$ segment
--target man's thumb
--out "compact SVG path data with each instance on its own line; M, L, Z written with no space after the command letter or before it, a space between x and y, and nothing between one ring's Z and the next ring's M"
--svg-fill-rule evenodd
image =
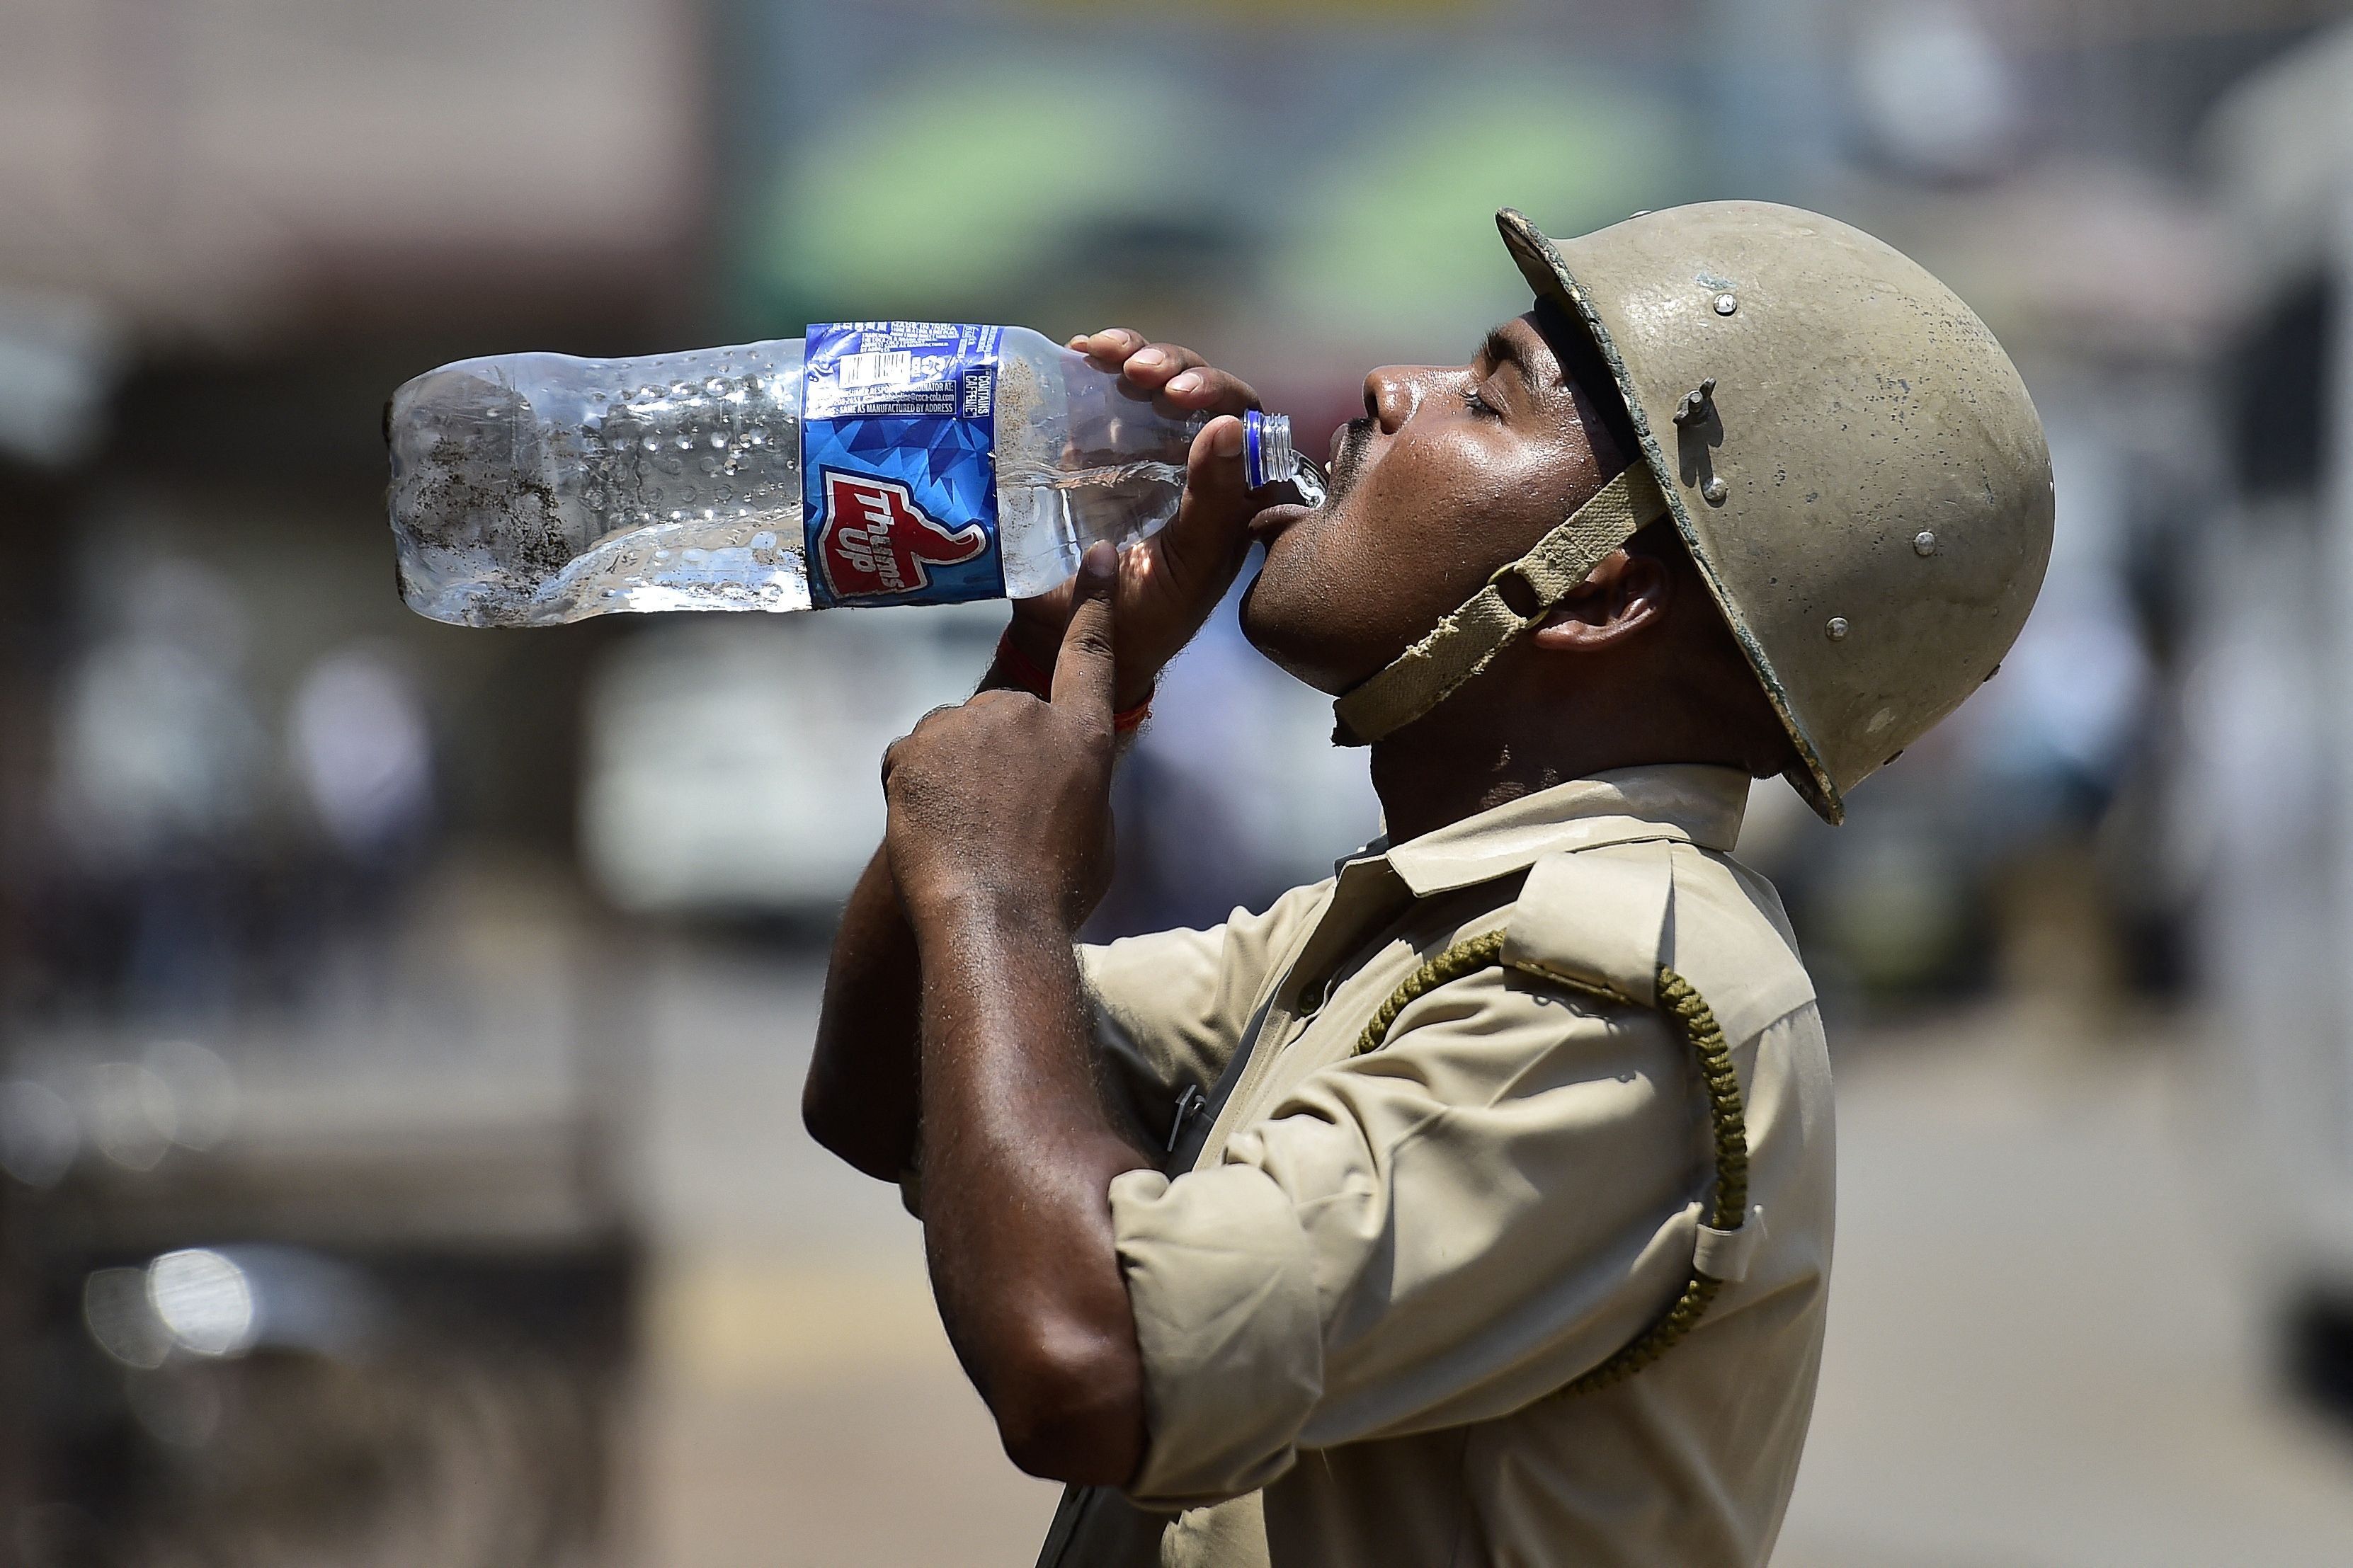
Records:
M1087 548L1073 584L1073 605L1052 674L1051 700L1056 706L1108 718L1113 713L1115 668L1113 647L1113 595L1117 569L1117 552L1112 544L1100 542Z

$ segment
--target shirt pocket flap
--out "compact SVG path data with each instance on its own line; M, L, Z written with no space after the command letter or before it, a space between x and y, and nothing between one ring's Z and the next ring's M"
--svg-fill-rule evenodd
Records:
M1670 841L1658 839L1603 846L1547 855L1532 865L1507 928L1503 957L1507 964L1556 976L1568 983L1599 989L1644 1006L1656 1005L1656 977L1674 889Z

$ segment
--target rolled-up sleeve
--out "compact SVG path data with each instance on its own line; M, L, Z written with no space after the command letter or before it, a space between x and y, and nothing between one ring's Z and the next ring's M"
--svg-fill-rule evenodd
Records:
M1157 1384L1181 1389L1180 1396L1155 1401L1154 1447L1173 1463L1157 1485L1175 1496L1228 1495L1261 1487L1284 1468L1293 1438L1322 1392L1322 1331L1310 1246L1282 1190L1252 1166L1229 1164L1187 1175L1175 1184L1158 1172L1134 1171L1115 1179L1109 1192L1143 1357ZM1208 1461L1197 1475L1183 1468L1186 1455ZM1255 1456L1232 1468L1233 1455Z
M1499 969L1440 986L1406 1009L1381 1050L1317 1070L1228 1142L1221 1163L1175 1178L1134 1172L1113 1184L1110 1203L1146 1375L1150 1443L1133 1495L1159 1507L1213 1500L1261 1488L1290 1467L1298 1451L1500 1416L1561 1386L1626 1343L1672 1301L1685 1277L1708 1166L1704 1111L1680 1040L1655 1013L1597 1002Z

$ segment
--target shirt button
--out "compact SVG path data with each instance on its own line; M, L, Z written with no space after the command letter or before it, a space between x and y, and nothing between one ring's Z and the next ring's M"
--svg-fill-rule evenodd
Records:
M1303 1020L1314 1017L1321 1009L1336 988L1338 976L1329 976L1319 985L1311 986L1302 991L1295 1005L1296 1016Z

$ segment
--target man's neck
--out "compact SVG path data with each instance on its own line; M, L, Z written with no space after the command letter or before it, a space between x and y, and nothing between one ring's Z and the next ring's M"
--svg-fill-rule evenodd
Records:
M1390 840L1403 842L1553 785L1619 768L1674 763L1706 763L1746 768L1738 756L1708 754L1722 747L1695 742L1657 722L1656 710L1638 707L1633 712L1550 712L1540 725L1495 725L1493 715L1468 709L1451 713L1443 706L1371 748L1370 771Z
M1371 775L1390 840L1402 842L1578 775L1561 772L1556 765L1516 752L1508 743L1498 742L1480 751L1416 745L1393 738L1376 744L1371 752Z

